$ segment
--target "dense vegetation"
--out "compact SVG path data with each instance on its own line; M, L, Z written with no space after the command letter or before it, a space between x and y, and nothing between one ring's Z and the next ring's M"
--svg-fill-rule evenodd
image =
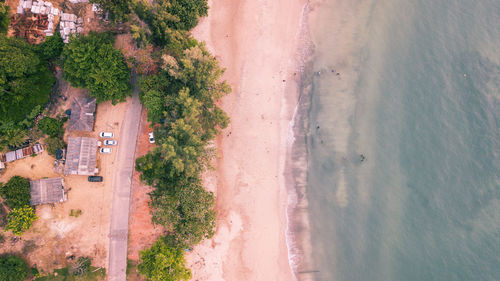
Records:
M130 75L129 69L125 63L122 53L113 47L113 37L107 33L91 33L86 36L80 35L71 39L71 41L64 47L62 55L63 58L64 78L76 87L88 88L91 96L96 97L97 102L101 102L110 100L114 103L124 101L126 97L131 94Z
M155 131L157 146L148 154L138 159L136 167L145 182L155 187L155 191L151 192L152 202L153 223L163 225L168 232L165 238L169 245L174 247L189 248L199 243L202 239L212 237L215 224L215 213L213 209L214 199L212 194L201 187L200 175L209 165L213 152L208 146L221 128L225 128L229 121L227 115L214 102L231 90L225 82L218 82L223 72L214 58L206 52L201 44L186 50L180 58L167 55L162 55L162 70L155 75L145 78L141 84L141 99L148 111L148 118L153 123L159 123Z
M21 281L25 280L28 274L28 267L26 263L20 258L16 256L12 255L5 255L0 258L0 280L5 281Z
M63 45L62 38L58 35L48 37L44 43L34 46L28 44L21 39L9 38L0 35L0 151L8 147L14 148L22 146L27 140L36 141L40 136L37 129L32 129L35 123L35 119L49 100L51 89L55 79L48 67L49 63L57 59L60 55Z
M5 204L11 209L7 216L7 221L6 230L12 230L15 235L20 235L31 227L32 223L37 219L33 208L28 205L31 197L30 192L30 185L28 180L19 176L13 176L6 184L2 185L0 183L0 193L5 201Z
M151 281L170 281L189 280L191 277L191 273L189 269L185 267L185 260L183 254L183 250L170 247L161 240L157 240L152 247L140 252L141 263L138 267L139 272L147 277Z
M64 44L59 32L57 32L52 36L46 37L45 41L38 45L37 46L38 52L40 56L49 61L52 60L59 58L61 54L64 47Z
M8 28L9 22L9 7L3 3L0 3L0 34L5 34Z
M5 123L11 122L17 123L25 119L37 107L39 112L41 107L47 103L49 99L51 88L55 81L54 77L47 67L47 62L36 53L36 48L19 39L13 38L7 38L0 35L0 122Z
M2 186L0 182L0 193L6 204L10 209L19 208L28 205L31 197L30 192L30 184L28 180L19 176L13 176L7 183Z
M149 27L149 31L142 31L136 27L132 34L142 39L141 33L151 33L152 42L159 46L164 47L165 52L180 57L184 50L197 45L197 41L191 37L189 31L186 29L177 29L176 26L178 26L181 18L179 14L172 14L173 11L182 9L171 9L172 5L169 1L162 0L152 7L141 1L137 1L134 7L135 11L139 18L147 23ZM202 4L199 9L203 11L203 5L206 6L206 1L201 0ZM195 9L195 15L191 14L189 18L191 18L198 13L198 9ZM177 1L175 5L182 5L181 1ZM196 0L192 2L199 2Z
M149 29L141 29L138 24L132 31L138 40L145 41L144 34L151 34L153 43L163 48L156 55L160 69L153 75L143 77L140 84L140 97L142 104L148 109L148 120L155 125L156 146L152 151L136 160L136 168L141 174L141 179L155 188L150 194L152 218L153 223L164 227L165 235L155 243L153 247L141 253L141 263L138 268L149 280L184 280L190 277L184 269L183 251L214 235L215 226L214 195L202 188L201 175L210 165L214 152L210 144L221 129L228 127L229 117L216 105L216 101L231 91L229 84L220 81L223 71L214 57L203 46L190 36L189 30L197 24L198 17L206 15L208 9L206 0L171 0L169 1L157 1L151 6L139 1L134 5L134 10L141 20L148 24ZM186 275L176 275L168 269L174 260L179 260Z
M49 117L45 117L38 122L38 127L43 133L48 135L51 137L56 137L61 136L64 132L62 128L63 124L64 123L54 118Z

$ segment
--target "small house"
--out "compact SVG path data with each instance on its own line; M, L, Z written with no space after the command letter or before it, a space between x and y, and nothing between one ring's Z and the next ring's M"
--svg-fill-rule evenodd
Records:
M96 138L78 137L69 137L66 155L65 167L64 171L65 175L95 175L98 171L96 164L97 151L98 147L98 142Z
M33 206L44 204L57 203L63 202L67 200L67 195L64 188L64 180L61 178L48 178L46 179L42 179L30 181L30 195L31 193L30 205Z
M72 107L68 129L70 131L93 131L94 124L95 118L96 102L96 98L76 98L73 100Z

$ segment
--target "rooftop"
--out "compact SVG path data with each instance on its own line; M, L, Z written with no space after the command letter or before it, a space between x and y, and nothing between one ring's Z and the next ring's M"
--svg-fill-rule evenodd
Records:
M95 117L94 115L96 108L96 102L95 98L74 98L72 105L72 109L69 122L68 131L93 131Z
M64 171L66 175L95 175L98 171L96 167L97 139L93 138L81 137L69 137L67 150L65 167Z
M46 179L41 179L30 182L30 192L31 194L30 205L34 206L37 205L51 203L58 203L63 202L67 200L67 196L64 190L64 182L62 178L50 178Z

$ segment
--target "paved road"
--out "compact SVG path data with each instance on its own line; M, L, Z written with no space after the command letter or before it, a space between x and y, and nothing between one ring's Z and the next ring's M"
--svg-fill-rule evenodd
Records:
M122 124L120 135L118 139L118 148L115 158L116 168L113 180L113 184L112 207L110 232L108 278L109 281L126 281L127 242L128 232L129 208L132 178L135 162L135 149L138 135L139 123L142 107L138 98L138 94L139 90L137 85L135 72L132 72L132 79L134 88L132 101L128 108Z

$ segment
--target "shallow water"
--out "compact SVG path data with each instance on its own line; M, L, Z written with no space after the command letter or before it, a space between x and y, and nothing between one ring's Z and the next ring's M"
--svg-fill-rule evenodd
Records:
M307 194L311 231L312 261L299 277L304 280L313 274L315 280L406 280L500 280L500 50L500 0L469 1L461 0L388 0L382 1L328 0L318 4L312 4L311 36L315 46L310 96L305 139L308 163L307 178Z

